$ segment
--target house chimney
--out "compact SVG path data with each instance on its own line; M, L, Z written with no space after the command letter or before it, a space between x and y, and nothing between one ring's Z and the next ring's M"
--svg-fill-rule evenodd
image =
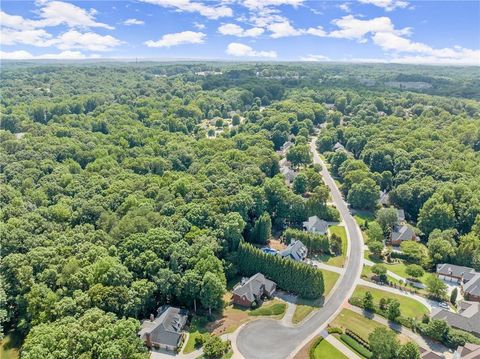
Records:
M152 314L150 314L150 321L153 322L154 320L154 315Z

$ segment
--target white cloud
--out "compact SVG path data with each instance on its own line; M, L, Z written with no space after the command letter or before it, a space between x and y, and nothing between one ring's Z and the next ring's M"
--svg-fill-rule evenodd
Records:
M168 47L180 45L185 44L199 44L204 43L205 36L207 35L201 32L185 31L183 32L168 34L164 35L160 40L156 41L150 40L145 42L145 45L149 47Z
M72 4L60 1L49 1L44 3L42 1L42 6L39 11L39 16L43 19L37 21L38 27L56 26L64 24L70 27L99 27L107 29L114 29L113 27L107 24L95 21L95 16L98 12L93 8L88 11Z
M143 25L146 23L142 20L141 20L133 18L129 18L122 23L127 26L136 25Z
M222 25L218 28L218 32L222 34L223 35L228 35L240 37L257 37L261 35L264 31L265 30L259 27L254 27L247 30L244 29L236 24L228 23L229 24L224 24Z
M383 8L387 11L391 11L397 8L405 8L410 4L406 1L400 0L359 0L361 3L366 4L370 4L379 7Z
M260 9L271 6L273 6L290 5L294 7L296 7L302 4L303 4L304 0L244 0L242 3L243 5L251 10L255 10Z
M404 38L394 33L379 32L372 35L373 42L380 47L385 50L392 50L400 52L428 52L432 48L422 43L412 42L410 39Z
M21 30L5 28L1 29L0 43L3 45L10 45L23 44L40 47L47 47L52 45L52 35L42 29L31 29Z
M311 54L300 58L301 61L317 62L318 61L329 61L330 59L329 57L322 55L315 55Z
M338 38L355 39L361 42L365 42L364 36L369 33L378 33L376 32L389 33L406 34L410 33L410 28L405 28L400 30L396 30L390 18L388 17L379 17L368 20L357 19L352 15L348 15L338 19L333 20L332 23L341 29L333 31L328 34L329 37Z
M56 47L62 50L79 49L87 50L92 51L108 51L113 49L113 48L123 43L119 40L109 35L103 36L96 33L92 32L81 33L75 30L71 30L64 33L57 37L54 41Z
M239 43L230 43L226 49L226 53L233 56L242 57L255 57L276 58L278 54L274 51L257 51L249 46Z
M57 59L61 60L70 59L78 59L97 58L100 56L94 55L87 56L78 51L65 51L55 54L49 53L51 54L44 54L36 56L26 51L22 50L17 50L19 51L14 51L10 52L0 51L0 59L17 60L44 59Z
M267 28L271 33L271 38L279 38L284 37L305 35L305 34L322 37L327 35L326 34L322 27L303 29L298 29L293 27L288 20L282 22L278 22L268 25Z
M344 11L348 13L352 12L351 11L350 7L348 3L343 3L339 5L339 8Z
M209 6L199 2L193 2L189 0L142 0L144 2L164 7L177 9L178 11L193 12L197 12L201 15L211 19L215 20L222 17L230 17L234 14L230 7L224 5L216 6Z
M194 22L193 24L195 28L202 30L206 28L207 27L203 24L198 22Z

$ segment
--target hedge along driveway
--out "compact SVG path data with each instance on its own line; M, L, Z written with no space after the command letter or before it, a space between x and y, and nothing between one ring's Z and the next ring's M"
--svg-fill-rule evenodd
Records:
M400 304L400 309L403 316L410 317L421 318L424 314L428 314L429 312L428 308L423 304L414 299L408 297L377 289L359 285L356 288L352 296L358 298L363 299L366 292L370 292L373 296L374 302L378 306L381 298L398 300Z

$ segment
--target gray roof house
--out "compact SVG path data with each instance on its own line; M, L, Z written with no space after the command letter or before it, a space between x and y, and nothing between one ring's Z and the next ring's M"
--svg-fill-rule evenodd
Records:
M281 151L283 151L283 152L289 149L293 144L294 143L290 141L286 141L281 147Z
M439 319L444 320L451 326L471 333L475 335L480 335L480 303L476 302L471 302L463 301L459 303L460 305L460 311L457 313L451 312L448 310L437 308L432 311L432 319Z
M346 150L345 149L345 148L340 142L336 142L334 146L333 145L333 150L336 151Z
M319 218L318 216L312 216L308 218L308 221L303 222L303 229L309 232L321 234L326 234L328 229L328 222Z
M281 256L285 258L289 258L294 260L297 261L302 261L306 259L308 251L301 241L297 240L292 240L288 247L278 253Z
M188 311L184 309L168 306L163 306L158 309L158 314L155 319L152 313L151 319L142 321L141 329L138 333L139 337L143 340L149 348L159 348L173 351L177 350L183 336L183 328L184 328L188 318Z
M387 207L390 205L389 197L389 193L385 191L380 191L380 194L378 203L380 206Z
M453 356L453 359L480 359L480 345L469 343L467 343L463 346L459 346L455 352Z
M462 292L464 296L467 300L480 302L480 273L475 271L473 268L445 263L437 264L436 272L439 277L443 277L445 279L453 279L462 285Z
M415 233L413 229L410 225L404 223L395 227L392 231L390 235L390 241L392 244L399 245L401 242L409 240L418 240L418 238Z
M397 209L397 218L399 223L401 223L405 222L405 213L403 209Z
M276 283L268 279L261 273L258 273L249 278L243 278L241 282L235 286L232 292L233 296L232 299L233 303L243 306L250 306L256 301L260 301L263 296L271 297L276 289Z
M478 274L473 268L446 263L437 264L436 271L438 276L443 276L453 278L460 280L461 278L465 283L471 280Z

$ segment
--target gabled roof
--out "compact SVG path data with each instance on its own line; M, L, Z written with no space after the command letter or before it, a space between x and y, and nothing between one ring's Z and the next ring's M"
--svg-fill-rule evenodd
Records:
M303 227L309 232L311 232L323 234L327 233L328 227L328 222L319 218L318 216L312 216L308 218L308 221L303 222Z
M477 273L474 277L469 280L468 281L464 286L464 292L469 294L472 295L479 296L480 298L480 273Z
M158 315L154 320L155 321L146 320L142 322L141 329L138 334L144 340L146 334L150 334L150 339L152 342L172 346L176 346L181 338L182 334L181 332L187 321L188 317L188 311L174 307L168 306L159 308Z
M476 302L465 302L461 306L463 309L458 313L454 313L447 310L443 309L436 308L432 313L432 319L438 319L445 320L449 325L462 330L479 335L480 333L480 303Z
M446 263L440 263L442 264L437 264L436 272L439 274L457 277L463 277L465 281L468 281L472 279L476 276L477 272L472 268L464 266L460 266L452 264Z
M297 241L293 240L292 241L287 248L279 252L279 255L283 257L289 257L292 259L299 261L303 260L306 257L307 253L307 249L303 244L301 241L297 240Z
M399 222L400 223L405 222L405 213L403 209L397 209L397 218Z
M380 191L379 204L383 206L388 206L390 204L389 197L389 193L385 191Z
M334 146L333 145L333 150L335 151L340 150L344 150L345 148L340 142L336 142Z
M476 359L480 358L480 345L469 343L467 343L463 346L459 346L454 354L454 359Z
M391 234L391 240L394 241L402 241L411 240L415 237L415 233L412 228L408 225L407 224L403 224L395 227Z
M264 293L263 292L263 288L269 293L276 287L276 283L268 279L261 273L258 273L247 279L243 279L241 283L234 288L233 293L241 297L246 297L249 301L253 302L257 297L261 297Z

